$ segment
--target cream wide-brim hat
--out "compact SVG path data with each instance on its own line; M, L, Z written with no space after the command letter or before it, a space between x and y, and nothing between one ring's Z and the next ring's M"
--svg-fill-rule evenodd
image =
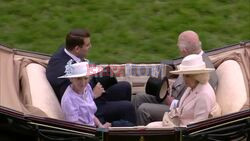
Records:
M75 78L87 76L90 76L100 72L104 69L103 68L99 66L93 67L92 67L87 63L89 62L79 62L81 63L70 64L72 63L67 63L67 65L65 67L65 75L64 75L57 78Z
M203 60L201 55L196 54L192 54L190 55L189 55L184 58L179 66L178 70L172 71L170 71L170 73L175 74L198 74L207 73L211 72L215 70L214 68L207 68L204 61Z

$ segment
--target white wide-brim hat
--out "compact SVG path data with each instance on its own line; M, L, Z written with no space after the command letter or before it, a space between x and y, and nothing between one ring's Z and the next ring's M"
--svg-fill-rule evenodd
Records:
M205 62L203 60L202 56L197 54L192 54L190 55L189 55L184 58L179 66L178 70L172 71L170 71L170 73L177 74L196 74L207 73L211 72L215 70L214 68L207 68Z
M103 68L99 66L92 67L87 63L89 62L83 62L72 64L73 61L70 60L65 67L65 75L58 77L59 78L74 78L86 76L90 76L102 71L103 69Z

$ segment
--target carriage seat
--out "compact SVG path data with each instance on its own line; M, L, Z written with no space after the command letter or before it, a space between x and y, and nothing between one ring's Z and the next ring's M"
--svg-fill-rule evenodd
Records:
M219 105L221 109L221 115L229 114L231 113L240 111L244 106L247 102L247 91L245 86L244 77L241 69L239 63L233 60L227 60L220 64L218 68L217 67L216 72L218 76L218 86L216 90L216 98Z
M216 90L216 95L217 101L221 109L221 115L227 114L240 111L244 106L247 102L247 91L245 85L243 74L239 64L233 60L227 60L220 64L216 71L219 81L218 86ZM40 109L46 113L49 117L59 119L64 119L64 117L61 109L60 104L53 90L46 77L45 72L46 71L44 67L40 65L35 63L30 63L32 64L27 65L26 69L27 71L30 88L32 103L32 105Z
M55 94L53 89L47 79L45 74L46 70L44 67L38 64L34 63L30 63L30 64L26 66L27 76L28 74L28 79L30 87L30 91L31 95L32 106L36 107L40 109L47 114L48 117L53 118L60 119L64 119L63 113L61 109L60 104Z

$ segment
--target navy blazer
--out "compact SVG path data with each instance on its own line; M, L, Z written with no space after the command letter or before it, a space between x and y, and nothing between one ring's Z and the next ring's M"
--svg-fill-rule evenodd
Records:
M60 79L57 77L64 75L65 67L65 66L70 59L72 59L69 55L65 53L64 48L65 47L61 47L50 59L46 70L46 76L49 82L54 90L59 101L61 101L61 99L67 87L70 83L69 79L61 78Z

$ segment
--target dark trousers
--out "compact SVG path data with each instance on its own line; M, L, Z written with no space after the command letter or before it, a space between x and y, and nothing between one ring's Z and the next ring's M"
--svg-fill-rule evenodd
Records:
M129 83L125 81L121 81L107 89L103 96L107 101L113 101L126 100L131 101L131 87L130 83Z
M136 124L136 119L135 110L131 102L131 86L128 82L122 81L123 82L119 82L116 84L107 89L105 93L100 97L94 100L97 106L97 110L96 115L102 123L108 122L119 121L128 121L134 124Z
M106 101L108 102L98 105L97 106L97 110L96 115L101 122L103 123L108 122L112 123L114 121L128 121L136 125L136 117L135 110L131 102L127 101ZM126 126L125 124L124 126Z
M130 83L123 81L122 81L115 84L107 89L102 95L102 96L96 99L95 98L95 102L98 108L98 105L102 105L108 101L117 101L124 100L131 101L131 87Z

